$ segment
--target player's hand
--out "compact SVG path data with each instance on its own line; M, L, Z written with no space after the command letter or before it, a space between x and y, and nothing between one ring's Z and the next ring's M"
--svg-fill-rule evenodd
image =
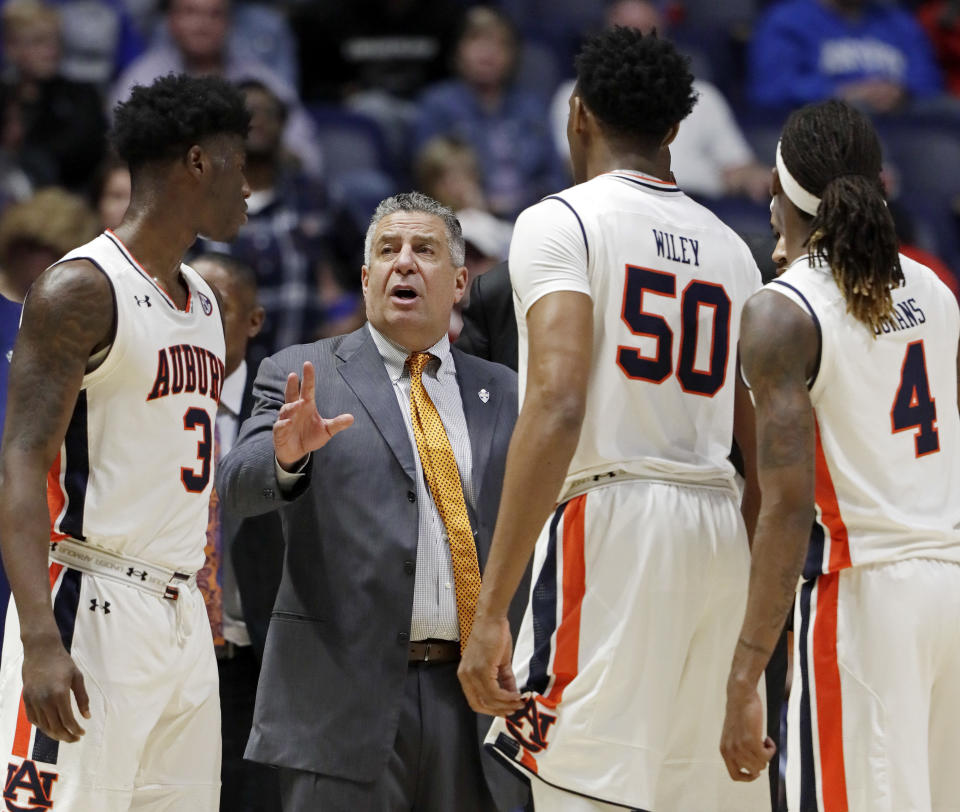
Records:
M755 687L748 689L728 687L726 712L720 746L720 750L731 778L736 781L752 781L759 777L776 752L776 746L770 738L765 736L763 728L764 713L763 704Z
M478 615L475 619L458 671L458 677L465 695L472 709L476 712L494 716L505 716L523 707L511 665L512 651L512 640L508 620L504 617L497 618Z
M354 417L346 413L330 419L320 417L315 404L315 375L312 363L306 361L303 366L302 381L292 371L288 376L285 389L285 403L280 409L273 427L273 436L277 461L284 470L295 470L308 454L323 447L335 434L352 425Z
M71 690L74 695L81 714L85 719L90 719L89 702L82 675L58 637L24 646L24 658L22 670L23 684L23 699L28 721L53 739L66 742L76 742L85 732L76 719L71 704Z

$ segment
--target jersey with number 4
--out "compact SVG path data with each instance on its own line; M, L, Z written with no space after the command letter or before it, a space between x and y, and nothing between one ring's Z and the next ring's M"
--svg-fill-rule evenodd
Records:
M544 199L524 212L517 221L509 257L518 323L521 402L524 394L528 348L526 315L543 296L560 291L581 292L593 300L593 351L584 422L560 499L580 490L594 478L615 470L652 479L733 487L734 470L728 460L731 448L738 339L742 306L761 284L758 268L744 242L708 210L685 195L676 185L634 171L613 171Z
M803 256L766 287L785 296L811 315L819 335L821 353L809 388L816 419L816 523L804 572L807 578L857 565L919 557L960 561L960 420L957 405L957 356L960 337L960 311L955 297L930 269L901 255L905 283L892 291L894 314L880 330L874 331L852 317L828 266Z
M103 363L85 376L60 452L48 475L48 500L52 523L51 540L68 537L189 574L202 567L212 479L215 420L224 372L224 332L216 297L200 275L181 264L181 277L188 290L187 306L182 311L110 231L67 254L60 262L86 258L111 281L116 309L116 334Z

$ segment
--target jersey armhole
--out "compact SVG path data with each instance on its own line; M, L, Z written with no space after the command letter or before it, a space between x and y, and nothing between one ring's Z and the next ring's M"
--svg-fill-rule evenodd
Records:
M808 392L814 388L820 371L823 351L823 335L820 321L816 313L805 296L794 286L780 279L773 279L769 284L771 288L797 304L803 306L811 316L817 333L818 341L816 357L814 367L807 381ZM773 288L774 284L781 288Z
M573 206L565 199L557 195L551 195L544 198L544 200L555 200L565 205L573 214L579 224L584 243L587 266L589 267L590 257L590 252L588 240L583 222L579 214Z
M113 311L113 322L112 335L109 344L89 357L94 360L100 359L100 363L92 370L84 374L81 384L81 390L85 389L106 377L117 364L122 352L117 346L121 330L121 325L116 288L110 276L105 270L95 259L85 256L75 256L61 262L82 260L88 262L100 272L108 282L111 292Z

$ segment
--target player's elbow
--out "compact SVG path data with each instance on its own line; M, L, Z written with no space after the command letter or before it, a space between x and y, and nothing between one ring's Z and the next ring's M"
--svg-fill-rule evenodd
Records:
M528 394L527 400L536 411L539 419L551 432L558 435L563 433L578 434L582 425L586 408L586 394L558 383L552 386L547 385L539 387L536 391Z

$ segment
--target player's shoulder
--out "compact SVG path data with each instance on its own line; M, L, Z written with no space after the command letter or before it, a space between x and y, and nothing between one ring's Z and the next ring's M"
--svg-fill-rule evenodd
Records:
M942 282L937 274L932 268L913 258L901 253L899 259L906 283L908 284L912 281L921 284L926 284L941 287L949 293L949 288Z
M714 212L703 204L684 194L682 200L684 208L684 219L693 227L712 233L716 238L729 244L731 251L735 251L739 257L752 269L757 268L753 254L746 242L737 232Z

